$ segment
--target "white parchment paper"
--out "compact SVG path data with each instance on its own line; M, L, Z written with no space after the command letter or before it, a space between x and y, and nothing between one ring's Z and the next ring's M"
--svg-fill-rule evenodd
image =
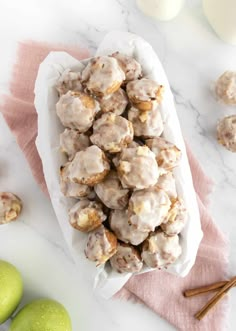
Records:
M108 298L117 292L130 278L131 274L122 275L113 271L107 266L96 267L94 263L85 258L84 251L87 235L72 228L68 220L68 209L75 203L74 199L65 198L60 190L59 179L59 167L66 162L65 156L60 152L59 141L59 135L64 130L56 114L55 106L58 100L58 95L55 86L60 76L66 68L71 68L76 71L81 71L89 60L78 61L65 52L51 52L40 65L35 85L35 105L38 115L38 135L36 143L39 154L42 160L44 174L53 207L59 223L72 255L78 267L78 272L83 273L85 278L90 282L92 287L103 297ZM178 194L184 199L188 212L188 221L180 236L180 240L183 252L181 256L167 271L183 277L187 275L194 263L199 245L202 238L202 234L198 207L185 147L172 95L166 75L158 58L151 46L143 39L133 34L117 31L113 31L106 36L97 51L96 55L107 55L117 51L133 56L142 65L144 76L153 79L165 87L164 99L161 107L161 111L164 124L164 137L178 146L181 150L183 155L180 164L174 171ZM147 267L143 272L150 271Z

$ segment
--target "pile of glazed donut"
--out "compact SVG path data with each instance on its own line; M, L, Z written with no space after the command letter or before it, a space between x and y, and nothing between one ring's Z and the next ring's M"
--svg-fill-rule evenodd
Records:
M99 265L109 261L112 268L119 273L132 272L139 272L145 263L150 268L166 268L177 260L182 253L178 235L184 227L187 217L187 212L182 199L177 196L173 168L177 166L181 157L181 152L175 145L161 137L164 128L160 108L165 88L152 80L143 77L141 65L133 58L120 53L116 53L109 56L94 57L81 72L65 71L60 78L56 87L60 96L56 109L59 118L65 129L60 138L61 149L68 156L68 162L61 167L60 174L61 190L66 197L79 199L69 211L69 222L76 230L88 233L85 256Z

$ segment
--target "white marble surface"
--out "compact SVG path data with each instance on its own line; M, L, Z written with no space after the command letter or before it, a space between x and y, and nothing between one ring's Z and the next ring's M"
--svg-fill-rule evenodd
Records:
M87 46L93 53L105 33L113 29L127 30L139 34L152 44L163 64L175 95L178 113L184 135L207 174L215 180L215 189L211 197L210 212L221 229L229 236L230 248L230 274L236 274L236 228L235 221L236 207L235 203L236 185L236 156L218 145L215 138L215 127L218 119L228 114L236 113L236 107L225 107L216 102L211 91L212 82L226 69L236 69L236 48L225 44L216 37L203 15L200 0L189 0L180 15L169 23L159 23L142 15L136 7L134 0L71 0L12 1L0 1L0 41L1 45L0 78L0 91L7 91L8 83L18 41L25 39L31 39ZM135 330L173 330L171 326L147 309L138 304L115 302L111 303L92 297L88 288L71 260L50 204L36 185L25 160L16 142L1 117L0 122L0 190L12 191L19 195L24 202L24 211L18 223L0 226L0 258L8 259L17 265L24 276L25 286L24 302L39 296L50 296L63 302L70 312L73 323L73 330L94 331L101 325L104 331L117 330L127 331L132 329L135 320ZM232 308L230 316L229 330L236 330L236 323ZM236 291L232 291L231 306L236 307ZM5 330L5 326L0 326L1 331Z

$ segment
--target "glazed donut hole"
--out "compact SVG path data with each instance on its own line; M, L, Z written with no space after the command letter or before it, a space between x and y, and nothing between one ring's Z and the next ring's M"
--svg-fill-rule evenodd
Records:
M82 133L86 132L93 124L94 119L96 114L100 109L99 103L95 99L88 95L82 92L76 92L68 91L66 94L61 96L57 104L56 103L56 108L57 114L63 126L68 128L75 129Z
M236 105L236 71L226 71L219 77L216 83L215 87L215 91L217 96L219 100L226 104L232 105Z
M128 118L131 123L132 123L134 131L134 135L137 137L150 138L159 136L163 133L164 127L160 111L157 107L153 107L153 109L146 111L139 110L138 108L132 107L131 107L128 112Z
M71 162L68 167L68 177L70 181L77 183L93 186L98 183L102 181L108 173L110 169L110 165L108 160L103 151L99 147L92 145L87 148L83 151L77 152L74 158Z
M68 163L61 167L60 172L60 185L61 191L64 195L64 196L72 198L80 198L89 196L91 193L91 188L87 185L71 182L68 177L68 166L70 165L69 161Z
M81 74L82 73L73 71L70 69L66 69L62 74L57 83L56 88L60 95L66 94L68 91L81 92L82 92L83 89L81 81Z
M111 154L111 158L112 164L116 171L117 169L119 164L121 153L117 153L114 155L115 154ZM128 148L138 148L140 146L144 146L144 144L140 141L139 141L134 140L130 142L125 149Z
M138 79L142 77L142 70L141 66L133 57L129 56L126 55L119 52L115 52L117 53L112 54L112 57L116 58L117 62L118 60L119 65L125 74L125 82L126 82Z
M172 236L180 233L183 229L187 220L188 214L183 200L179 198L176 198L176 199L172 201L172 204L167 216L163 223L161 224L161 228L167 235Z
M102 112L105 113L111 112L117 115L122 115L125 111L129 101L128 102L128 98L125 92L122 88L120 88L112 94L109 95L101 98L99 100L100 105L101 109Z
M71 161L74 157L76 153L77 152L85 149L91 145L89 137L87 134L81 133L78 131L74 129L68 129L66 128L60 135L60 145L62 152L64 152L67 156L69 161Z
M138 229L129 222L128 210L120 210L116 209L118 210L112 210L110 214L109 221L110 227L111 229L119 240L125 243L129 243L135 246L140 245L148 236L149 232L145 232Z
M113 112L104 114L98 119L94 122L93 129L93 133L90 138L93 144L98 146L105 151L111 153L115 153L120 152L122 148L126 147L133 139L133 128L132 123L125 119L124 117L115 115Z
M175 262L181 254L182 250L179 243L179 239L178 235L169 236L162 231L158 230L155 232L150 234L150 235L145 241L142 246L142 251L141 255L144 262L148 267L161 269L167 267Z
M101 97L106 96L115 92L118 90L125 79L125 75L123 71L120 67L117 60L115 58L108 56L100 56L92 59L85 68L82 73L82 82L86 90L97 97Z
M134 80L128 83L126 87L127 94L129 99L135 108L137 108L141 110L146 111L150 110L158 104L160 104L163 98L164 88L163 86L152 80L145 78L143 78L139 80Z
M100 183L96 184L94 187L94 189L97 195L104 205L111 209L123 209L127 206L129 197L129 191L128 189L124 189L121 184L116 171L115 170L111 170L104 180Z
M171 170L179 164L181 157L181 151L173 144L161 137L156 137L152 139L149 139L145 141L147 145L156 156L156 160L158 164L159 168L164 169L164 171L168 171Z
M106 216L103 211L102 206L101 204L95 201L91 201L86 199L78 202L69 210L69 216L70 224L76 229L82 232L89 232L97 228L105 221L106 217Z
M8 192L0 192L0 224L5 224L16 220L21 213L22 209L22 202L19 197L12 193Z
M102 225L101 226L94 230L88 234L87 243L85 249L85 254L88 259L97 263L97 266L103 264L107 261L116 253L117 249L117 239L115 235L110 231Z
M127 148L121 151L119 158L117 169L118 173L121 183L124 188L137 189L142 189L147 188L156 184L158 180L159 175L158 166L155 157L154 153L146 146L139 146L135 148Z
M165 173L160 176L156 185L155 186L160 189L166 192L168 196L171 200L175 199L177 197L177 193L175 179L173 173L170 171Z
M232 115L224 118L219 121L217 127L217 139L219 143L227 149L232 152L236 152L236 115Z
M171 205L171 202L166 192L155 188L151 188L149 189L139 190L132 193L129 202L128 212L129 222L132 226L144 232L154 231L166 218Z
M112 268L119 273L134 273L138 272L142 269L143 265L139 251L134 247L131 245L126 244L122 243L118 243L117 247L117 251L116 254L111 257L110 262Z

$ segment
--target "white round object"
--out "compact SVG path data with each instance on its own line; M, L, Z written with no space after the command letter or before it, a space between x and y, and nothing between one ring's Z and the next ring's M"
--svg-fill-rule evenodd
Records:
M137 0L137 5L142 12L147 15L157 19L160 20L165 21L170 20L177 16L183 6L185 0Z
M203 0L203 9L206 16L210 24L218 36L224 41L233 45L236 45L236 1L234 0Z

